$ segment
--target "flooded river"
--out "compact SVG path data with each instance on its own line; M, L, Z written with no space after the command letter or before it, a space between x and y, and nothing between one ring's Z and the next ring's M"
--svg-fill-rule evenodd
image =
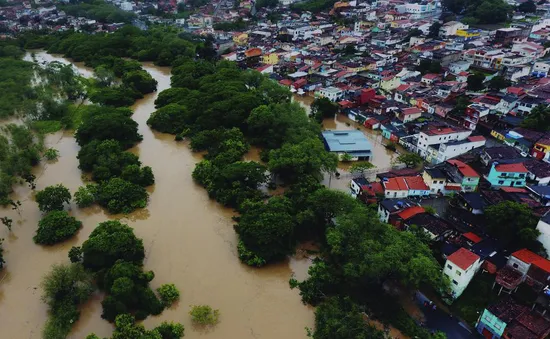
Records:
M32 238L41 215L29 189L23 186L15 188L14 199L22 200L21 216L10 210L2 210L2 214L15 219L12 233L4 227L0 228L0 237L4 238L6 268L0 272L0 326L3 338L40 338L47 312L46 306L40 299L39 281L54 263L68 262L67 253L71 246L80 245L99 222L118 217L134 228L137 236L143 238L146 251L145 269L154 271L153 289L164 283L175 283L182 293L179 303L164 311L160 316L147 318L143 324L149 329L166 320L181 322L186 326L185 338L226 339L298 339L307 337L304 328L313 326L313 309L302 304L297 291L289 289L288 280L294 274L302 279L307 266L303 259L292 259L288 262L259 269L253 269L240 264L236 252L236 238L231 217L233 213L208 198L206 191L192 181L191 172L201 156L191 152L185 144L174 142L173 136L154 132L145 123L152 111L157 93L146 96L135 104L133 118L138 122L143 141L132 150L138 154L143 164L153 167L157 183L149 189L150 201L147 207L127 216L109 216L100 208L79 209L71 204L71 214L83 222L83 229L72 239L54 247L44 247L33 244ZM62 183L74 193L83 183L76 156L78 147L71 133L60 133L46 137L48 145L59 150L60 156L58 161L41 165L35 169L38 191L49 185ZM92 332L102 337L111 335L112 326L100 318L102 295L95 295L83 309L81 317L69 338L83 338ZM221 321L212 331L202 332L194 329L188 316L189 306L195 304L208 304L220 310ZM158 82L158 92L170 87L170 70L145 63L144 67ZM37 51L36 56L38 61L68 60ZM76 64L82 75L89 76L91 71Z

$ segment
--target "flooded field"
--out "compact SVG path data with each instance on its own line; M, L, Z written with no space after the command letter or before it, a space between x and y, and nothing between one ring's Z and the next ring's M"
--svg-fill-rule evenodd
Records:
M83 229L72 239L54 247L44 247L33 244L32 238L42 215L33 199L33 192L23 186L17 187L13 198L22 200L21 216L7 208L0 212L14 220L13 232L1 227L0 237L4 238L6 267L0 274L0 325L3 338L40 338L43 325L47 315L46 306L40 299L39 281L54 263L68 262L67 253L71 247L82 243L99 222L118 217L134 228L137 236L143 238L146 251L145 269L154 271L153 289L164 283L175 283L182 293L179 303L164 311L160 316L147 318L143 323L148 329L166 320L182 322L186 328L185 338L226 339L295 339L306 338L305 327L313 326L313 309L302 304L297 291L289 288L288 281L291 276L305 277L309 259L305 256L291 259L287 262L260 269L253 269L239 263L236 252L236 238L231 218L233 212L210 200L204 190L193 182L190 174L202 155L192 153L185 144L174 142L173 136L154 132L146 125L146 120L153 111L157 92L137 101L133 107L135 119L144 138L132 151L138 154L143 164L152 167L157 183L149 188L150 201L147 207L129 215L107 215L101 208L78 209L73 203L70 213L83 222ZM78 187L84 184L76 156L79 148L69 131L47 136L47 145L59 150L60 157L56 162L43 164L35 169L38 191L49 185L62 183L74 193ZM80 339L93 332L102 337L111 335L112 325L100 318L102 296L98 294L82 309L82 315L70 337ZM221 311L221 321L211 332L201 332L193 329L188 314L189 306L195 304L208 304ZM170 87L170 70L145 63L144 67L158 82L158 92ZM36 51L37 61L68 61L60 57ZM85 76L91 76L91 71L77 63L76 68ZM258 158L258 150L252 149L249 159Z

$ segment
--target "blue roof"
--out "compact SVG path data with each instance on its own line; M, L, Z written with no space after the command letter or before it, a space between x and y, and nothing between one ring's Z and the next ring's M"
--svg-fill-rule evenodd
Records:
M332 152L359 152L370 153L372 148L371 144L361 130L354 130L338 131L332 130L322 131L322 135L324 139L327 149Z

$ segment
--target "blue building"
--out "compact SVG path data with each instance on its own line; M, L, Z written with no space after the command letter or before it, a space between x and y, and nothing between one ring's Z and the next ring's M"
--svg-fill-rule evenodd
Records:
M504 186L509 187L524 187L526 184L526 179L528 171L522 163L500 164L496 162L493 163L490 171L486 178L490 182L493 187L500 187Z
M329 151L337 154L340 160L346 154L350 155L352 161L372 161L372 146L362 131L356 130L337 131L335 130L327 130L322 132L322 136L324 140L325 148Z

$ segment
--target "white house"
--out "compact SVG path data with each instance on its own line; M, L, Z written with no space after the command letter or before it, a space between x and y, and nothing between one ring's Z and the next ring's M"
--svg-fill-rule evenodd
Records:
M435 128L425 131L420 132L418 135L417 143L416 145L417 153L423 157L426 157L428 154L428 147L431 145L444 144L453 141L458 141L463 140L470 136L473 131L448 127L443 127L441 128Z
M328 98L330 100L334 102L339 100L343 98L344 94L344 91L336 87L327 87L319 90L319 96L322 97Z
M469 26L457 21L449 21L441 26L439 33L440 36L445 37L456 35L457 30L462 29L467 29L470 27Z
M479 270L482 264L481 258L476 254L464 248L461 248L446 258L443 274L450 280L450 288L452 292L453 299L458 298L464 291L472 279Z
M550 212L544 216L540 219L537 225L537 229L540 233L538 239L543 245L545 249L549 254L550 252Z

